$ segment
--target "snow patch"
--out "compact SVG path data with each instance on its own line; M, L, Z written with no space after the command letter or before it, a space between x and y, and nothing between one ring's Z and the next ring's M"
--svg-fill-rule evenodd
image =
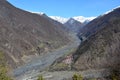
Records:
M82 23L84 23L86 21L90 21L96 18L97 17L85 17L81 16L77 16L72 18Z
M42 12L30 12L33 13L40 15L44 15L46 13Z

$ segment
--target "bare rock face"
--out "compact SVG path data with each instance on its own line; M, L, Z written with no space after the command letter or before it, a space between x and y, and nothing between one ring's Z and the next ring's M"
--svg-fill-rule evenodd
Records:
M87 25L86 26L92 27L100 25L99 27L103 28L102 29L91 36L85 41L82 43L74 55L74 63L73 68L78 70L95 69L101 69L103 68L120 70L120 8L115 9L113 12L111 12L101 17L99 17L91 22ZM92 26L89 26L90 25Z
M53 23L49 20L43 16L28 12L24 11L13 6L5 0L0 0L0 51L3 51L5 55L8 65L9 65L13 68L14 68L24 63L24 61L22 60L26 55L27 57L30 55L38 55L42 53L46 53L50 51L58 48L67 44L70 40L69 41L67 34L63 31L65 30L61 29L61 25L57 25Z

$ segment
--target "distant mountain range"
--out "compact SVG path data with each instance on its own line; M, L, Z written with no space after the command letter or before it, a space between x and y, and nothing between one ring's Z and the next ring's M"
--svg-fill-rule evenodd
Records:
M97 17L87 17L79 16L68 18L61 17L59 16L51 16L49 17L59 22L64 24L65 23L70 19L72 18L82 23L87 22L85 21L90 21L96 18Z
M83 17L83 16L72 17L72 18L64 18L64 17L60 17L60 16L48 16L44 13L43 12L31 12L42 16L46 16L47 18L49 18L50 21L51 19L63 24L65 26L63 27L66 31L72 32L77 34L83 26L85 26L85 25L97 17ZM50 18L52 18L50 19ZM55 23L55 22L54 22Z
M50 18L51 18L63 24L64 24L64 25L67 31L68 30L69 31L77 34L83 26L84 26L92 20L96 18L97 17L86 17L80 16L69 18L65 18L57 16L50 16Z

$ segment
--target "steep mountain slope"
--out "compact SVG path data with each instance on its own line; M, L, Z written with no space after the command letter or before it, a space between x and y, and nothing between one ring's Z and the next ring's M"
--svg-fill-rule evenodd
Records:
M108 14L104 15L100 17L99 17L91 22L87 25L84 27L89 27L89 29L93 31L93 30L97 29L97 32L95 33L91 36L85 41L82 43L76 52L73 56L74 56L74 61L73 68L77 70L95 69L107 69L114 70L114 69L118 71L120 70L120 8L118 8Z
M90 79L108 80L115 80L113 79L119 80L120 78L120 8L117 8L112 11L112 12L105 14L101 16L100 16L86 25L85 28L88 28L84 31L83 30L83 34L80 33L79 35L80 39L82 36L83 41L82 42L76 51L77 52L72 52L71 54L64 56L63 56L59 58L51 65L49 70L51 71L55 71L59 74L61 71L65 71L66 72L62 75L66 74L68 74L67 75L72 73L72 75L77 72L78 72L78 74L82 74L85 79L87 78ZM88 35L85 34L89 32L89 31L93 32L92 33ZM89 76L85 76L87 75L83 73L86 71L88 71L87 74ZM90 30L88 30L89 27ZM88 31L88 32L84 32L86 31ZM93 31L92 29L93 27ZM76 72L74 72L75 70ZM69 78L68 80L70 80ZM71 69L71 72L70 71ZM64 77L65 79L65 76Z
M64 24L67 29L67 30L71 31L75 33L78 33L80 29L85 25L83 24L80 22L79 22L76 20L72 18L71 18L65 23Z
M56 20L51 18L45 14L42 14L43 17L47 19L52 23L57 26L61 26L59 27L61 28L67 33L69 33L69 30L68 32L65 25L62 25L64 24ZM41 14L40 13L40 15L41 15ZM67 34L67 36L68 36L68 35Z
M113 13L110 14L108 14L100 15L100 16L96 18L85 26L81 29L80 30L78 35L80 38L80 39L84 40L81 38L86 37L87 38L94 34L100 30L105 27L106 24L110 24L108 20L113 16L117 15Z
M43 16L24 11L20 9L16 8L9 3L5 0L0 0L0 51L4 52L5 58L6 56L7 64L9 65L13 68L14 68L24 63L25 63L26 59L30 58L29 55L39 55L42 53L46 53L63 46L67 44L70 40L69 40L67 35L66 34L62 28L61 30L61 25L55 24L54 24L49 20Z

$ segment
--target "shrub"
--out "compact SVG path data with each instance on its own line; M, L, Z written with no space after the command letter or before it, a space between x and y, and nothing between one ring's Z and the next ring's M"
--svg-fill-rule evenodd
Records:
M77 74L74 74L72 78L74 79L72 80L77 80L78 76Z
M13 80L11 78L7 76L7 69L6 64L5 57L2 51L0 51L0 80Z
M112 76L112 80L118 80L118 76L114 74L112 74L111 78Z
M72 78L74 80L83 80L83 79L82 75L76 74L74 74Z
M44 80L43 76L41 75L40 75L37 80Z

